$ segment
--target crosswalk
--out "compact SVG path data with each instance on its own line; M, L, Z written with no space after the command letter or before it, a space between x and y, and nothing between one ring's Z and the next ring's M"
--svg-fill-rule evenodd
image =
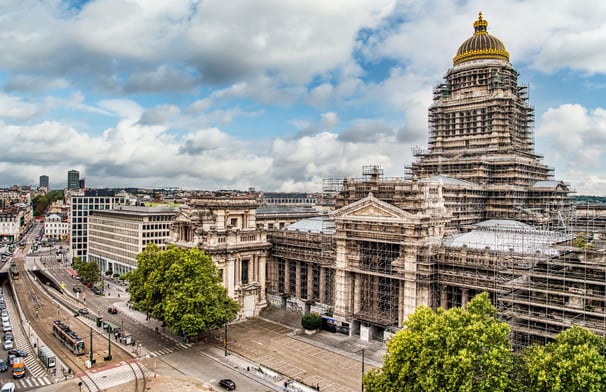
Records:
M12 382L15 383L16 389L20 391L22 390L35 389L47 386L53 384L52 378L46 376L44 377L27 377L20 379L11 379L9 371L8 375L9 375L8 379L4 374L0 381L3 385L8 382Z
M123 385L128 382L133 381L135 376L138 380L154 374L148 371L144 375L138 366L119 366L117 367L111 368L98 373L88 373L88 375L95 383L99 390L105 390L119 385Z
M40 362L36 358L36 351L27 356L23 358L26 366L30 374L34 377L42 377L47 376L47 373ZM29 345L24 336L19 333L15 333L15 339L16 347L23 348L27 351L29 350Z
M159 357L163 355L165 355L178 351L184 350L189 348L193 346L193 344L180 343L176 343L175 346L165 348L149 352L150 357Z

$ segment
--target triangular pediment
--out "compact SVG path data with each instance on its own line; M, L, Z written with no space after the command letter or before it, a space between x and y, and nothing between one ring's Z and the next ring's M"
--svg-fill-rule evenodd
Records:
M367 219L372 219L405 220L409 220L417 217L393 205L380 200L374 197L371 192L368 196L362 199L343 207L335 211L334 215L336 219L345 219L349 218L354 219L358 218Z
M192 220L191 215L191 211L183 208L179 210L173 221L173 223L191 223Z
M368 205L354 211L349 214L351 216L366 216L387 217L394 217L394 214L389 212L375 205Z

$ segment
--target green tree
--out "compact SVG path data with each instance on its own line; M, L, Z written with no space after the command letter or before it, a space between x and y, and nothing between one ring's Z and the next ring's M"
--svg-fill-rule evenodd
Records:
M63 191L57 190L48 192L44 195L39 195L35 197L32 201L32 205L34 216L41 216L45 214L48 208L52 202L59 200L63 200L64 196L63 195Z
M98 265L94 262L86 262L77 257L73 259L72 267L82 279L83 282L90 282L94 284L100 280L100 271Z
M307 313L302 317L301 322L301 324L304 329L309 330L315 330L319 329L322 325L322 319L320 315L313 313Z
M524 376L526 383L525 390L529 392L550 391L554 392L575 391L597 392L606 390L606 354L605 340L586 329L578 326L573 327L560 333L554 341L543 346L533 345L524 350L522 357L525 363L527 372Z
M220 273L212 259L201 250L195 248L189 250L171 246L164 251L154 244L149 244L144 251L137 256L137 269L127 273L126 277L129 282L129 289L131 299L140 310L150 313L154 317L165 322L170 329L178 333L185 333L191 337L220 326L234 319L239 309L239 305L227 295L227 291L222 285Z
M422 305L408 318L403 327L388 343L387 350L382 368L372 370L364 376L364 384L369 392L446 391L485 391L495 392L508 390L510 383L510 373L513 367L513 356L508 338L509 328L506 323L496 319L496 309L490 302L488 294L484 293L477 296L467 304L467 309L453 308L447 311L440 309L436 312Z

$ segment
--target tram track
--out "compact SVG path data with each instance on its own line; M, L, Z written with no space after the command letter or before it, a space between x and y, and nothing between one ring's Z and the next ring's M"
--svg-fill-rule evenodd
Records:
M15 304L18 308L22 321L27 321L37 335L36 343L32 343L34 355L37 353L36 345L48 347L64 365L60 368L65 378L78 377L81 391L100 392L102 389L89 374L87 365L94 366L94 362L107 367L128 364L134 376L134 388L135 392L145 391L145 372L139 363L131 364L133 357L119 346L111 343L110 339L93 332L93 327L82 321L75 310L81 306L71 298L49 286L42 286L37 278L29 271L25 269L23 257L14 257L20 272L19 279L12 280L12 285ZM56 319L64 322L86 342L86 351L89 355L76 356L53 335L51 327ZM98 358L91 363L86 363L94 357ZM137 373L137 368L141 374L142 382ZM91 354L90 345L93 341L93 349ZM100 358L104 362L98 363Z
M139 392L139 377L135 368L134 365L136 365L141 375L141 388L142 386L141 392L145 392L146 390L146 383L145 372L141 365L137 362L134 363L128 362L129 367L130 367L134 374L134 387L135 391L133 392Z

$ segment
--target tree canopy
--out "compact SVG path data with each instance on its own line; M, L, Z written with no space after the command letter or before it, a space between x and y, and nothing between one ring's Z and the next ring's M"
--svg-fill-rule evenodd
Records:
M446 311L440 309L436 312L425 306L419 307L404 324L402 329L388 343L383 367L372 371L364 376L364 384L368 391L380 392L452 391L506 391L510 384L509 376L513 366L510 343L508 339L509 328L506 323L496 319L496 310L490 302L488 295L485 293L477 296L468 303L466 311L456 307Z
M422 305L407 319L402 328L388 343L382 368L372 370L364 376L363 382L369 392L497 391L516 392L562 392L566 391L585 392L606 391L606 340L585 328L576 325L558 334L553 342L542 345L535 344L517 353L512 352L508 338L509 328L506 323L496 319L496 309L491 305L488 295L484 292L469 302L466 309L454 308L447 311L440 309L436 312Z
M93 262L85 262L80 257L75 257L72 263L72 267L85 283L89 282L95 284L100 280L100 271L97 263Z
M527 373L526 388L527 392L551 391L555 392L576 391L598 392L606 390L606 362L605 353L606 349L604 339L579 326L574 326L562 332L556 337L555 341L542 346L534 345L527 348L522 355Z
M171 330L193 336L223 325L235 318L240 306L227 295L227 291L222 285L222 280L218 269L212 259L201 250L196 248L189 250L172 246L163 251L157 245L148 244L145 250L137 256L137 269L127 273L126 278L129 282L129 289L131 300L139 310L150 313L154 318L164 321Z
M55 190L56 191L51 191L43 195L39 195L35 197L32 201L33 212L34 216L40 216L45 214L50 204L58 200L62 200L64 198L63 191Z

